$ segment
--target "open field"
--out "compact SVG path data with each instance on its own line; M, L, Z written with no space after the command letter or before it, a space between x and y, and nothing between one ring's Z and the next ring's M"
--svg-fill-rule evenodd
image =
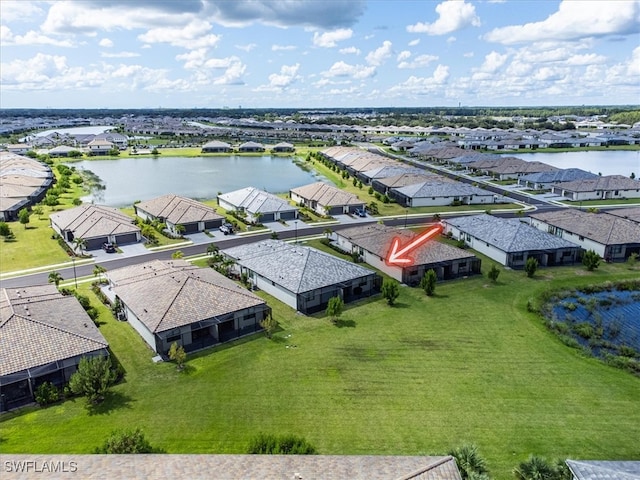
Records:
M244 453L250 438L258 432L304 435L322 454L440 454L464 442L476 442L495 479L512 479L511 469L533 452L551 458L640 459L636 438L640 438L640 379L568 348L547 331L535 314L527 312L526 303L550 288L582 285L638 276L624 265L606 264L589 273L582 266L541 269L532 280L520 271L502 270L497 285L480 276L438 284L435 297L427 298L420 290L402 287L398 305L390 308L379 297L347 307L341 328L331 325L327 318L301 316L272 298L267 298L281 327L272 341L259 334L235 343L189 356L187 371L179 374L171 364L152 364L150 351L128 323L113 320L106 308L101 308L102 331L127 372L125 381L115 387L109 399L94 411L87 411L81 398L44 408L29 408L0 417L0 450L4 453L90 453L113 429L141 427L152 444L171 453ZM483 257L483 272L493 263Z

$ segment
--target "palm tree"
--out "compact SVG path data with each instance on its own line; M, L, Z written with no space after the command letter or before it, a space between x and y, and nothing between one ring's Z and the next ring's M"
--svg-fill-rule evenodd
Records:
M325 238L327 238L328 240L329 237L333 232L331 228L328 227L324 229L323 232L325 234Z
M207 254L209 255L213 255L219 252L219 247L216 245L212 243L208 245L207 250Z
M100 265L96 265L93 270L93 273L94 277L98 276L99 281L102 281L102 276L105 272L106 274L106 268Z
M538 456L532 455L527 461L523 462L517 467L513 471L515 477L519 480L555 480L557 477L555 468L543 458Z
M82 254L82 250L86 247L86 240L80 237L77 237L73 239L74 250L79 250L79 253Z
M463 480L466 480L476 475L487 474L486 462L479 454L477 450L477 446L472 444L465 444L460 447L453 450L448 453L455 458Z
M64 280L60 273L56 271L53 271L49 273L48 277L48 281L49 283L53 283L58 287L61 281Z

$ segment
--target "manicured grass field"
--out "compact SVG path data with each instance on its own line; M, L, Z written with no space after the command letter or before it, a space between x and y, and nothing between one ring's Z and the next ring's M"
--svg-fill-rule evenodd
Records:
M520 271L503 270L496 285L481 276L438 284L435 297L427 298L420 290L402 287L398 305L390 307L378 297L346 308L341 328L331 325L327 318L296 315L291 309L265 295L281 328L272 341L259 334L233 344L189 356L186 372L178 373L172 364L152 364L152 353L127 323L114 321L105 309L101 310L102 331L127 372L125 381L115 387L107 402L91 412L80 398L42 409L30 408L0 417L0 450L4 453L90 453L114 429L141 427L152 444L171 453L244 453L250 438L258 432L301 434L323 454L440 454L465 442L476 442L496 479L512 479L511 469L533 452L550 458L640 459L636 441L640 436L640 379L584 356L559 342L525 306L549 289L638 276L623 265L606 264L594 272L587 272L581 266L541 269L532 280ZM483 257L483 272L489 269L492 262Z

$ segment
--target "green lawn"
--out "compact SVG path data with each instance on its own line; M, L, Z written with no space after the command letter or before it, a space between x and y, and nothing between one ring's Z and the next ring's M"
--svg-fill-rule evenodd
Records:
M575 207L584 206L604 206L621 205L632 204L630 205L640 204L640 198L631 198L627 199L618 199L596 200L572 201L566 200L562 200L558 202Z
M152 353L127 323L114 321L105 309L101 310L102 331L127 372L126 381L116 386L110 399L97 411L89 412L80 398L44 409L30 408L0 417L0 450L4 453L90 453L113 429L141 427L152 444L171 453L243 453L250 438L258 432L304 435L322 454L440 454L464 442L476 442L496 479L512 479L511 469L533 452L551 458L640 459L636 441L640 436L640 379L586 357L560 343L525 306L549 288L572 286L638 276L624 265L605 265L590 274L581 267L542 269L530 280L520 271L503 270L496 285L481 276L438 284L435 297L427 298L420 290L402 287L398 305L390 308L379 297L348 307L342 317L347 325L339 329L322 316L304 317L264 294L282 328L271 341L258 334L240 342L190 356L186 373L178 373L172 364L152 364ZM483 257L483 272L489 269L492 263Z

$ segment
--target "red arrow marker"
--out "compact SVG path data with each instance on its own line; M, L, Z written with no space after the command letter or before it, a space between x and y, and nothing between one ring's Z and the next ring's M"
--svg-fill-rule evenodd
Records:
M407 255L437 235L442 231L442 226L438 225L423 232L406 245L401 247L399 237L395 237L392 242L391 247L387 254L386 264L390 266L411 266L415 260Z

